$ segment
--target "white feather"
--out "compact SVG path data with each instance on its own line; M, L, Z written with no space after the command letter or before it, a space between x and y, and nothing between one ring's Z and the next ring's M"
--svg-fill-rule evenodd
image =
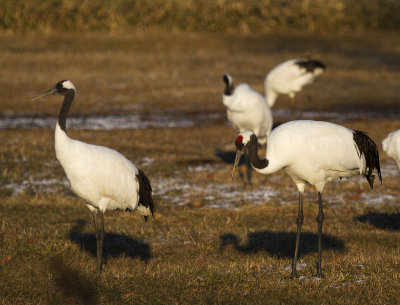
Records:
M243 83L236 86L232 95L223 95L223 103L227 109L227 116L228 120L233 126L236 129L240 132L247 130L251 130L255 133L259 140L260 144L264 144L271 131L273 123L272 113L263 95L252 89L248 84Z
M395 160L400 171L400 129L389 133L389 135L382 141L382 145L383 149L387 155Z
M74 89L72 90L76 91L75 87L71 81L67 80L63 82L62 85L65 89Z
M55 148L57 158L63 167L72 189L78 196L85 200L87 204L102 211L118 209L130 209L135 210L138 203L138 182L136 176L138 172L137 168L127 159L121 154L116 151L106 147L89 144L69 138L61 129L57 123L55 134Z
M289 175L296 184L300 191L302 192L306 183L317 186L315 187L321 192L326 182L336 179L355 176L365 171L365 158L358 158L358 153L353 138L353 131L342 126L327 122L317 121L292 121L281 125L274 129L268 138L267 145L266 158L269 162L268 166L263 169L253 168L257 171L263 174L267 174L275 172L282 168Z
M297 58L288 60L280 64L275 67L266 75L264 83L265 93L266 98L270 107L273 107L277 98L280 94L284 94L288 95L293 99L296 93L302 90L303 86L310 84L320 75L324 72L324 69L318 68L311 72L307 72L305 68L303 68L296 64L296 63L302 59Z

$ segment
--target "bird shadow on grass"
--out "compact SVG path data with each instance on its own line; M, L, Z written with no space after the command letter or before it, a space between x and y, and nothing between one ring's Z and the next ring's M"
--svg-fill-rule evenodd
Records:
M121 234L108 233L106 232L104 237L103 254L104 263L110 257L117 257L124 256L134 258L138 258L147 263L151 256L151 250L149 245L146 241L133 239L125 235ZM80 228L87 223L83 220L79 220L76 225L70 231L69 236L70 240L80 246L81 249L89 253L94 257L97 257L96 237L94 233L82 234Z
M223 251L227 246L232 245L235 250L244 254L252 254L260 251L264 251L279 258L290 258L294 255L294 251L296 240L296 233L288 232L275 232L263 231L261 232L254 232L248 234L246 243L242 245L239 244L239 239L235 234L227 233L220 235L220 250ZM318 251L317 244L318 239L317 234L309 233L302 233L300 239L299 254L302 255ZM345 252L345 246L342 241L332 236L323 234L322 237L322 246L323 250L333 250L341 252Z
M238 170L237 171L240 178L242 180L251 185L252 183L252 170L249 163L246 158L244 154L242 154L239 160L238 166ZM215 151L215 155L223 162L227 164L234 164L236 153L236 151L225 151L218 149ZM242 172L240 168L242 164L246 164L247 169L246 173L242 173Z
M220 149L216 149L215 154L221 161L227 164L234 164L236 153L237 152L233 150L231 151L225 151ZM246 160L244 155L242 155L239 161L239 166L243 164L245 164Z
M400 231L400 214L398 213L391 214L375 212L372 212L367 214L353 218L357 221L371 225L377 228L382 229L393 231Z
M80 271L73 268L63 260L62 256L55 256L50 261L49 270L53 277L54 283L63 296L61 301L65 304L86 304L91 305L98 304L99 300L98 289L98 283L93 276L87 275Z

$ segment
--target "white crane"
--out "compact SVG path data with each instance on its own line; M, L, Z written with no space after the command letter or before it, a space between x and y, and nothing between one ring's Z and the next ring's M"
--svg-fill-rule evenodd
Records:
M302 90L303 86L310 84L326 70L326 66L321 61L307 58L298 58L285 61L273 68L266 76L264 82L265 95L270 107L274 105L276 100L279 95L289 95L291 100L292 116L293 114L294 98L296 93Z
M273 126L273 120L271 111L269 106L263 95L254 90L247 83L242 83L234 87L232 78L229 74L225 74L223 77L226 87L223 96L223 103L227 109L227 117L232 126L240 132L247 130L253 131L259 140L259 144L265 144Z
M247 130L250 130L254 132L259 140L259 144L265 144L273 126L273 120L272 113L264 96L254 90L247 83L242 83L234 87L233 80L229 74L225 74L222 79L225 83L225 90L223 94L223 103L227 109L227 117L232 126L240 132ZM251 170L247 160L248 167L247 172L247 180L251 185Z
M106 147L84 143L70 138L66 132L66 119L76 93L74 85L68 80L64 80L57 83L55 87L36 97L32 100L49 95L61 95L65 97L59 114L55 132L55 148L56 156L64 170L74 193L84 200L93 216L97 242L97 272L101 274L102 264L102 253L104 238L104 211L109 210L135 210L147 219L150 214L154 216L154 206L152 198L152 190L149 180L142 171L136 168L130 161L117 151ZM100 214L100 221L97 219Z
M258 156L258 140L254 133L250 131L241 132L237 137L235 143L237 152L232 175L232 179L242 151L247 152L252 166L257 172L264 174L270 174L282 169L286 172L296 185L299 193L299 205L297 223L297 236L294 257L292 263L292 270L291 277L297 277L296 268L301 228L303 221L303 195L306 182L316 187L318 194L319 213L316 219L318 224L318 249L317 272L319 278L322 274L321 264L322 250L321 244L322 232L322 226L324 217L322 201L322 192L326 183L332 180L351 177L359 174L366 178L372 189L374 178L377 174L381 183L382 183L377 145L362 131L353 130L332 123L320 121L304 121L290 121L274 129L268 138L266 157L261 160Z
M382 142L382 147L386 154L395 160L400 171L400 129L389 133L389 134Z

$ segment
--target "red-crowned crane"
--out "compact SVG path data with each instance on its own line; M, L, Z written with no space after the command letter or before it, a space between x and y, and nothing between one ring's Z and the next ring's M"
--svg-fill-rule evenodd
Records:
M386 154L395 160L400 171L400 129L389 133L389 134L382 142L382 147Z
M266 76L264 82L265 95L270 108L274 105L276 100L279 95L289 95L291 102L292 114L293 116L294 98L296 93L302 90L303 86L310 84L327 69L326 68L325 64L318 60L306 58L298 58L285 61L273 68Z
M256 135L250 131L241 132L237 137L235 143L237 152L232 175L232 179L242 151L248 153L250 162L255 171L264 174L270 174L282 169L286 172L296 185L299 193L299 202L297 222L297 232L296 243L292 267L291 277L298 277L296 269L299 245L300 234L303 221L303 194L306 183L314 185L318 193L319 212L316 219L318 224L318 244L317 277L322 276L321 260L322 254L321 240L322 236L322 226L324 217L322 201L322 192L326 183L332 180L360 175L366 178L371 188L376 174L382 184L378 150L376 145L364 132L350 129L329 122L301 120L288 122L279 126L273 130L268 138L266 156L260 160L258 156L258 141Z
M130 161L117 151L106 147L84 143L70 138L66 132L66 121L69 110L75 97L76 91L71 81L64 80L57 83L55 87L36 97L32 100L49 95L61 95L65 97L58 117L58 121L55 130L55 148L56 156L64 170L74 193L84 200L88 208L92 212L96 234L97 244L97 271L100 275L102 268L102 254L104 238L104 211L109 210L135 210L147 219L150 214L154 216L154 206L152 198L152 190L149 180L142 171L136 168Z
M247 130L253 131L259 140L259 144L265 144L273 126L273 120L271 111L269 106L263 95L254 90L247 83L242 83L234 87L232 78L229 74L225 74L223 77L226 87L223 96L223 103L227 109L227 117L232 126L240 132Z
M222 79L225 83L225 90L223 94L223 103L227 109L227 117L232 126L240 132L247 130L253 131L259 140L259 144L265 144L273 126L273 119L272 114L265 97L253 89L246 83L242 83L234 87L233 80L229 74L225 74ZM250 166L248 166L247 175L247 180L251 185L251 171Z

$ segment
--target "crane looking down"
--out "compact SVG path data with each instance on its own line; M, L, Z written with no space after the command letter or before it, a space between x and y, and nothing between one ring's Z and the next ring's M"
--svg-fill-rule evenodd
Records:
M293 260L291 277L298 277L296 269L300 235L303 219L303 193L307 183L315 186L318 193L319 212L317 217L318 229L318 246L317 277L322 277L321 263L322 251L321 241L322 237L322 226L324 217L322 201L322 192L326 183L333 180L361 175L366 178L371 188L373 187L374 178L377 174L382 184L378 150L376 145L364 132L349 129L333 123L320 121L309 121L305 120L288 122L279 126L273 130L268 138L266 156L262 160L258 156L258 139L252 131L241 132L237 137L235 143L237 151L232 174L232 180L242 152L248 153L250 163L254 170L262 174L270 174L283 169L296 185L299 193L299 203L297 223L297 231L295 251Z

